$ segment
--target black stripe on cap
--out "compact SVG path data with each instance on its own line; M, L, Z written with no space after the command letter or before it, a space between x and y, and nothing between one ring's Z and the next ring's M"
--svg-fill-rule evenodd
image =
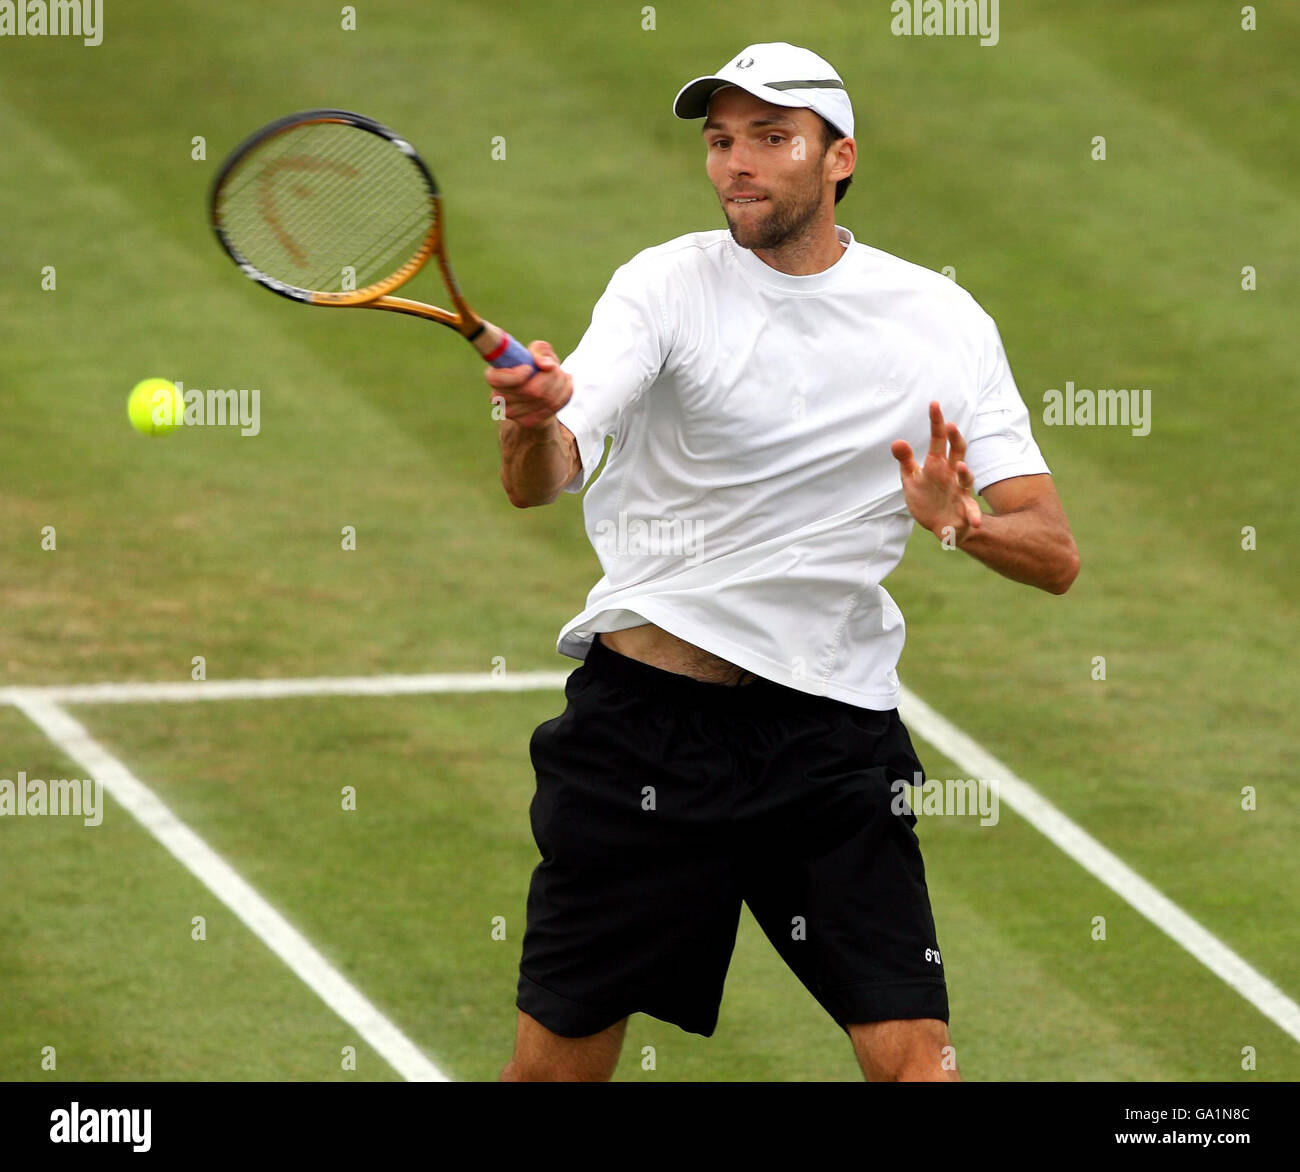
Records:
M764 83L767 88L780 91L795 89L845 89L844 82L837 80L795 80L793 81L772 82Z

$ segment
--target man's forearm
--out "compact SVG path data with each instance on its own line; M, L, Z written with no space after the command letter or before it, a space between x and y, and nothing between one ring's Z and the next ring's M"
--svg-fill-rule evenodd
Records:
M507 418L498 420L498 434L502 456L501 480L511 503L520 508L549 504L557 498L574 473L571 435L553 418L540 428L526 428Z
M979 528L969 529L956 540L956 546L995 571L1013 580L1038 587L1054 594L1065 594L1079 572L1079 556L1067 524L1044 515L1040 509L1026 509L1000 514L983 514Z

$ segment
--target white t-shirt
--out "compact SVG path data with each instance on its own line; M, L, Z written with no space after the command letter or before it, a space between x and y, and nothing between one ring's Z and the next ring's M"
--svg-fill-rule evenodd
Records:
M922 462L929 444L928 403L935 398L966 439L977 491L1004 478L1049 472L1035 442L994 322L962 288L936 273L859 243L837 227L845 252L830 269L807 276L784 275L735 243L727 230L694 233L646 250L615 271L578 348L561 364L574 378L573 396L556 416L575 436L583 469L564 490L577 493L589 482L612 435L608 462L584 499L586 528L604 571L584 609L559 632L557 651L582 660L595 634L650 622L767 680L869 709L894 709L900 697L896 666L906 637L903 615L880 583L898 563L912 527L890 442L904 438Z

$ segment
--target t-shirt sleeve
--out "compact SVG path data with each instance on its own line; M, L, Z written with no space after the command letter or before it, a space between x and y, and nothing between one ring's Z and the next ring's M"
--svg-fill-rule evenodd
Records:
M668 351L667 324L662 295L645 266L630 262L617 270L594 308L590 325L577 347L560 365L573 377L573 394L555 417L575 436L582 467L563 491L579 493L591 478L603 455L605 438L616 434L625 413L658 377Z
M1014 381L997 327L988 314L983 314L983 332L980 368L980 385L973 424L966 438L968 446L965 461L973 475L977 494L993 483L1010 477L1051 473L1032 435L1029 413Z

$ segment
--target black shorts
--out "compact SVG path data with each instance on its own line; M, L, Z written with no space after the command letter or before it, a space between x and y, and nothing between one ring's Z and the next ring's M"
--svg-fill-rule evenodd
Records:
M838 1025L917 1017L949 1020L946 990L912 812L896 800L895 780L913 781L922 768L896 710L877 712L761 680L736 686L706 683L619 655L596 639L586 660L566 681L566 710L537 728L529 744L537 781L530 822L542 859L532 875L516 1005L557 1035L582 1038L640 1011L706 1037L713 1033L743 900L783 959Z

